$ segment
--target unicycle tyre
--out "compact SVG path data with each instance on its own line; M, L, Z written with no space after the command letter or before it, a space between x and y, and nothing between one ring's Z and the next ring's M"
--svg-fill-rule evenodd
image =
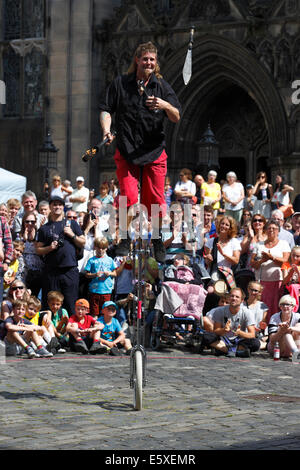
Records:
M134 401L134 409L138 411L142 409L143 389L143 356L141 351L137 350L134 354L134 374L133 379Z

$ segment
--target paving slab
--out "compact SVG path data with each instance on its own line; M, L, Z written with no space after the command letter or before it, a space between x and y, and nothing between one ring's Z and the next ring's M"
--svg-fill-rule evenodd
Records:
M251 450L298 450L300 446L300 393L300 366L288 361L275 362L265 353L256 354L248 359L217 357L210 354L199 355L183 348L158 351L147 351L147 384L144 390L143 408L140 412L133 409L133 393L129 385L130 357L88 356L72 353L57 355L50 359L7 358L5 364L1 365L0 396L0 450L65 450L140 451Z

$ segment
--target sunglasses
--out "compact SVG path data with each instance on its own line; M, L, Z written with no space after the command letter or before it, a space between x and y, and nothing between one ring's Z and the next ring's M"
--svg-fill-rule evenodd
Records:
M25 224L35 224L36 222L32 220L27 220L26 219Z
M77 216L67 216L68 219L72 219L76 220L77 218Z
M255 219L254 218L253 223L258 222L263 222L263 219Z
M294 307L294 305L293 304L283 303L279 305L289 307Z
M24 288L24 286L16 286L12 287L12 289L13 291L18 290L23 290Z

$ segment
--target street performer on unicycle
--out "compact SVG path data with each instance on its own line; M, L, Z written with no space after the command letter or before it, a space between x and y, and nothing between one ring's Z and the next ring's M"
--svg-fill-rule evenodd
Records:
M114 156L117 177L120 189L120 196L125 196L126 205L127 213L127 225L116 248L116 256L128 256L131 241L127 231L132 219L129 209L138 202L140 170L142 167L142 180L140 184L142 188L140 203L145 207L152 225L158 228L151 240L156 261L163 264L165 257L165 249L161 236L162 219L166 212L166 205L164 197L164 187L167 170L167 155L165 149L166 145L163 124L166 117L173 123L177 123L180 119L181 106L173 89L161 76L157 58L157 48L150 42L138 45L127 74L118 76L108 87L105 98L100 105L100 123L103 134L103 140L107 139L108 145L116 138L116 151ZM112 116L114 116L114 128L117 136L112 135ZM119 210L123 209L120 202ZM138 348L135 354L137 360Z

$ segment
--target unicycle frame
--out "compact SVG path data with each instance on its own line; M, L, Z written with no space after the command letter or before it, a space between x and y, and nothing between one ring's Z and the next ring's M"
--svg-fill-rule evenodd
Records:
M137 265L137 300L134 304L133 315L134 317L136 312L136 344L133 346L130 357L130 387L134 389L140 385L145 388L147 382L146 375L146 352L142 344L141 339L142 317L143 290L142 273L142 264L143 262L142 255L144 251L143 242L141 232L142 223L141 210L140 212L140 223L139 236L137 242L137 249L133 249L133 264L135 267L135 254L137 253L138 262ZM141 353L142 361L142 384L137 384L136 355L138 351ZM140 200L141 202L143 170L143 167L140 167L139 179L140 193ZM140 410L142 406L141 402L140 405L136 409ZM135 398L135 407L137 401Z

